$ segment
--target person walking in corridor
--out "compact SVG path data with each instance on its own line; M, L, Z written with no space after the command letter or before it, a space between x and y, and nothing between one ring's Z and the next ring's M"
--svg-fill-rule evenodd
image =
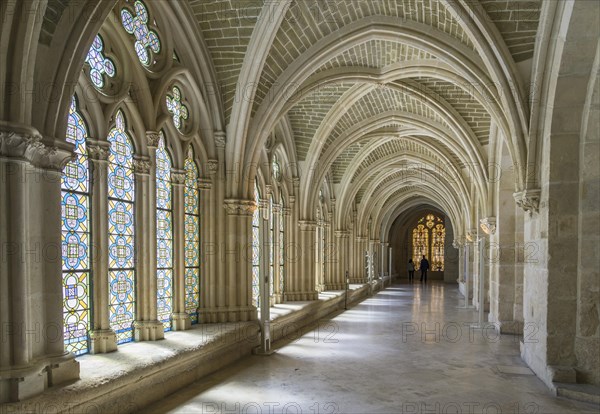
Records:
M428 261L425 256L424 254L423 257L420 263L421 277L420 281L426 283L427 281L427 274L429 267L430 266Z
M413 283L414 281L414 279L415 267L413 262L410 258L407 265L407 269L409 278L409 283Z

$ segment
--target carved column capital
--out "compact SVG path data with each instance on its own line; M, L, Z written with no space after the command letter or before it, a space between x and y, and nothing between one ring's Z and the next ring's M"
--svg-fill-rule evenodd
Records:
M275 213L280 213L282 209L281 210L281 206L280 204L276 204L274 203L272 207L272 211Z
M223 131L215 131L214 134L214 139L216 147L220 148L224 148L226 145L226 133Z
M290 216L291 214L291 208L287 207L284 207L282 210L283 215L286 216Z
M155 131L146 131L146 138L147 146L150 148L157 148L160 140L160 136L159 132Z
M143 158L135 158L133 161L133 165L135 174L140 174L144 175L149 174L151 166L151 164L150 160L146 157L141 157Z
M312 231L316 230L317 226L317 223L314 221L302 220L298 222L299 227L301 231Z
M345 230L336 230L334 233L335 237L338 238L347 238L350 236L350 232Z
M529 189L523 191L514 193L513 196L517 205L525 211L531 215L533 213L539 213L539 206L541 193L541 189Z
M0 155L15 158L19 158L27 161L36 167L49 170L57 171L61 171L68 162L74 159L75 155L69 148L70 144L63 142L54 141L55 145L48 145L42 141L41 135L34 131L17 131L7 130L5 131L0 131Z
M186 175L185 171L172 169L171 172L171 180L174 186L175 185L185 185Z
M88 156L90 160L95 161L107 161L108 157L110 153L110 143L103 141L94 141L88 138L87 142L87 146Z
M218 169L218 164L219 164L218 160L210 159L212 160L208 160L207 165L207 171L208 175L213 175L217 173Z
M495 234L496 230L496 218L494 217L487 217L480 220L480 226L484 233L488 235L492 235Z
M251 216L256 211L257 206L254 200L228 199L224 201L224 207L228 215L234 215Z

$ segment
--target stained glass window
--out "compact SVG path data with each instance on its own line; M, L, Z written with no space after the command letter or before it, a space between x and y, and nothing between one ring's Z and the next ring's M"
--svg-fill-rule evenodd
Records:
M66 351L79 355L89 352L88 344L90 317L90 224L89 207L90 199L89 188L90 184L86 140L88 135L84 120L78 112L76 98L73 97L69 111L66 141L75 145L75 159L69 162L63 170L61 182L62 234L63 307L64 331L64 341Z
M168 111L172 114L173 122L177 129L182 130L183 128L183 122L188 119L188 108L182 102L182 96L181 91L178 87L174 86L172 90L172 95L167 94L166 99L166 104Z
M185 199L184 203L185 207L185 305L186 311L190 316L192 324L198 323L199 292L200 286L200 252L199 245L200 241L199 212L199 197L198 182L199 174L197 166L194 160L194 152L191 145L188 150L188 154L184 166L186 174L185 189Z
M166 149L164 135L161 130L159 138L158 146L156 150L156 194L157 222L156 226L157 248L157 316L159 321L163 323L164 330L168 332L171 328L173 271L173 253L172 248L173 242L172 219L172 195L171 172L171 161Z
M260 197L258 187L255 182L255 200L257 207L253 214L252 223L252 302L254 306L259 307L260 303L260 250L261 252L260 243L260 220L261 222L260 213Z
M285 274L285 217L286 217L284 213L285 203L283 197L281 199L281 213L279 223L279 268L279 293L284 294Z
M161 44L157 33L148 27L149 19L149 14L147 8L143 2L138 0L134 2L134 8L133 12L126 8L121 9L121 21L126 32L134 36L136 40L134 46L137 55L140 61L143 65L148 66L153 63L153 54L158 54L161 49Z
M126 121L122 112L118 111L115 117L115 127L109 131L108 139L110 146L108 169L109 225L109 317L110 325L117 335L117 344L132 341L133 337L133 324L135 316L135 222L134 217L135 183L133 164L133 155L134 151L132 141L126 131Z
M416 228L413 231L413 261L417 267L421 260L423 255L428 256L429 244L429 232L427 228L422 224L418 224Z
M432 259L431 268L434 271L444 271L444 253L445 233L445 229L443 224L436 224L434 229L432 231L433 236L432 241L432 251L431 255Z
M418 220L418 224L413 230L413 260L417 268L424 254L430 262L430 270L435 271L444 271L444 259L445 229L443 219L432 214L429 214Z
M93 84L99 89L104 87L105 85L104 75L113 78L116 73L114 62L109 58L105 57L104 52L104 45L103 40L98 33L94 39L86 57L85 62L90 66L89 77Z

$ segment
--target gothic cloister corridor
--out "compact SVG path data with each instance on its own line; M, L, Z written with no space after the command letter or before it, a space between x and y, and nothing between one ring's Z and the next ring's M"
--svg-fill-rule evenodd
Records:
M498 335L493 328L484 330L473 328L470 324L478 318L472 308L462 309L464 301L455 286L436 282L421 285L396 284L330 319L324 319L301 336L294 335L270 357L258 356L247 357L205 380L193 384L162 401L147 407L142 413L249 413L350 413L363 414L387 413L391 414L494 413L528 414L543 413L598 413L595 406L554 397L520 358L519 337ZM529 339L536 340L533 331Z
M1 0L0 5L0 413L93 414L177 411L251 411L314 412L461 412L570 413L600 409L600 0ZM427 274L429 285L419 285L420 274ZM414 271L417 284L403 284Z

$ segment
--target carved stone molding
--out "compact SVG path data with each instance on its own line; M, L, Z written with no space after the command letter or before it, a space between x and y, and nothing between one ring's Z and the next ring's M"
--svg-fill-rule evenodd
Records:
M208 190L212 189L212 181L209 179L204 178L200 178L199 180L198 178L198 188L201 190Z
M541 191L540 189L530 189L519 192L513 194L516 204L526 212L527 212L531 215L533 213L539 213L539 207Z
M160 138L160 134L158 132L154 131L146 131L147 146L153 148L159 147L158 146Z
M488 217L480 220L480 226L484 233L488 235L492 235L496 233L496 218L494 217Z
M291 208L287 207L286 207L282 209L282 212L284 216L290 216L291 214Z
M350 232L345 230L336 230L334 233L335 237L338 238L347 238L350 236Z
M298 222L299 227L301 231L312 231L316 230L317 226L317 222L313 221L302 220Z
M110 151L109 147L104 145L96 144L88 144L87 149L90 160L97 161L107 161Z
M171 173L171 180L174 185L181 185L185 184L186 176L185 171L177 170L172 170Z
M224 148L226 145L226 133L222 131L215 131L214 133L214 137L215 145L220 148Z
M296 199L297 198L293 195L289 195L291 196L288 196L288 202L291 206L292 205L295 203Z
M253 215L257 207L257 206L254 200L245 200L233 199L229 199L224 201L224 207L228 215L244 215L246 216Z
M454 239L452 243L452 245L455 249L459 249L463 247L464 247L464 241L459 238L460 239Z
M23 159L31 163L33 166L49 170L61 171L67 163L75 158L75 154L68 150L54 146L49 146L43 143L40 135L10 131L0 131L0 155L15 158Z
M151 163L149 159L134 159L133 162L134 172L137 174L149 174L151 166Z
M217 173L218 169L218 160L214 160L212 159L207 161L207 172L209 175L213 175Z
M281 206L280 204L276 204L274 203L272 207L273 212L276 213L280 213L281 211Z

